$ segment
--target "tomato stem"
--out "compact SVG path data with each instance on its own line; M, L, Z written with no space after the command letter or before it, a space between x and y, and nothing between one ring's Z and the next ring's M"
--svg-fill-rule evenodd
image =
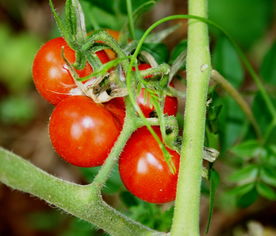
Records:
M208 87L211 69L209 45L208 28L206 24L194 19L189 19L188 26L188 37L187 60L186 69L187 67L187 88L185 110L183 140L181 152L180 164L173 222L171 232L171 236L199 236L199 219L200 193L202 166L203 150L205 127L206 106ZM207 17L207 0L188 0L188 10L190 14L202 17Z
M132 7L132 3L131 0L126 0L127 7L128 19L130 33L132 38L135 40L134 22L133 19Z
M36 167L29 162L18 156L0 147L0 181L14 189L29 193L42 199L52 205L54 205L71 214L81 219L89 222L104 230L111 235L121 236L122 235L166 235L162 233L154 231L146 227L141 224L130 219L106 204L101 198L96 188L92 188L88 185L85 186L72 183L65 181L49 174Z
M112 170L117 163L119 157L127 141L131 135L137 128L138 126L136 122L137 118L130 103L127 98L125 98L126 108L126 114L124 122L123 128L109 155L91 184L91 186L95 187L100 190L101 190L105 183L109 177L112 171Z

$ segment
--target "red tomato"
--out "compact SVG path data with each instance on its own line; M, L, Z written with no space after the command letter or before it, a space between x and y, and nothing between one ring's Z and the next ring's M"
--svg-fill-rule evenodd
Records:
M74 165L84 167L93 167L103 164L115 142L120 132L120 125L111 112L110 112L101 104L97 104L91 99L85 96L70 96L59 103L55 108L50 118L49 129L50 138L53 146L58 154L66 161Z
M118 119L118 120L122 127L124 123L125 113L125 107L124 98L120 97L116 97L118 98L115 98L106 103L104 103L105 108L109 110L113 115L114 113L115 118Z
M36 87L39 92L46 100L55 105L65 98L69 96L72 89L77 88L69 72L66 64L61 55L62 51L62 47L64 47L64 54L70 63L75 63L75 52L70 48L66 42L62 37L58 37L51 40L45 43L40 49L36 55L33 65L33 79ZM90 65L87 63L83 69L77 71L78 75L82 77L88 76L93 71ZM103 50L96 53L101 60L104 64L110 60Z
M131 137L128 141L119 159L119 170L121 178L125 186L132 194L145 201L153 203L163 203L172 201L175 199L177 180L178 169L179 167L179 154L174 151L167 149L172 156L172 159L177 169L177 173L173 174L171 173L167 164L164 159L163 154L158 144L146 127L142 127L133 133ZM161 134L159 128L155 127L153 128L161 139Z
M144 88L142 88L140 93L136 100L143 113L145 116L146 117L152 117L154 114L154 107L150 102L150 98L149 94L146 94L146 92ZM176 97L166 96L165 99L164 109L164 113L170 116L170 115L174 115L175 116L177 112L178 106L177 98ZM148 64L140 64L138 67L139 70L145 70L150 68L152 67ZM144 78L149 78L152 76L147 76Z

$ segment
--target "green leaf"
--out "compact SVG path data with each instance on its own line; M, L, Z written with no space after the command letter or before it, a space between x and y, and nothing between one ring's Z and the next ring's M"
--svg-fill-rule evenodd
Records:
M234 182L241 182L246 183L251 182L255 180L258 174L258 166L255 164L250 164L243 168L241 168L233 172L228 178L229 181Z
M158 64L161 64L168 61L169 52L167 46L165 44L161 43L156 44L154 43L144 43L141 50L143 50L148 52L154 57Z
M136 206L140 203L139 202L136 197L129 192L128 191L124 191L120 193L120 197L123 202L127 207Z
M265 133L265 132L269 126L273 118L266 105L266 104L263 99L263 98L259 91L255 96L252 107L253 113L256 118L259 125L262 131ZM271 99L273 103L275 107L276 105L276 99L272 99L271 97ZM273 142L272 138L270 138L271 143L276 143L274 142ZM275 136L275 133L274 134Z
M220 104L222 104L222 109L219 116L218 124L220 137L220 141L222 145L222 151L226 150L234 144L239 139L244 135L247 130L247 128L248 120L245 119L245 115L244 114L241 110L240 108L233 99L227 96L226 97L222 97L218 98L216 102Z
M263 61L261 65L260 72L264 80L268 83L274 85L276 85L276 41L275 41L272 46L269 50L264 57Z
M145 202L139 199L137 199L139 203L138 205L130 207L128 212L127 213L132 219L136 220L145 225L156 230L163 231L169 231L171 226L173 214L173 207L167 210L164 210L158 206L158 205Z
M235 50L230 42L225 37L221 37L217 40L216 45L213 54L212 60L213 64L213 67L223 75L233 86L237 88L240 87L244 77L244 72L242 67L241 62Z
M173 61L177 59L176 58L184 51L187 51L187 40L183 40L175 46L172 51L170 57L170 61L169 59L170 64L173 64ZM182 68L185 69L185 65L184 64Z
M209 208L208 221L205 232L208 233L212 218L213 210L214 206L215 194L218 184L219 186L220 178L218 172L211 168L209 171L210 188L209 197Z
M265 184L266 183L259 182L257 185L257 190L259 194L268 199L272 200L276 200L276 191L272 188Z
M145 43L155 43L153 44L159 43L161 42L171 34L177 30L181 25L180 24L176 24L176 25L171 26L160 31L151 33L147 38L146 37Z
M113 171L110 177L105 184L103 191L106 194L113 194L117 192L122 188L122 183L119 174L118 170L117 169ZM87 181L88 182L92 182L94 178L97 174L100 168L101 167L95 167L91 168L79 168L81 172Z
M63 219L63 217L59 212L55 210L50 210L52 211L35 212L28 214L27 218L27 222L31 225L32 229L43 231L50 230L48 231L53 230L59 227Z
M116 15L115 14L123 15L127 15L127 10L125 0L110 0L106 1L100 0L81 0L87 2L91 5L91 6L96 7L110 14ZM137 9L142 5L145 5L145 3L152 2L152 0L132 0L132 6L133 12ZM154 2L157 2L159 0L154 0ZM150 4L151 7L154 4ZM146 10L148 10L148 8L143 9Z
M13 96L7 97L3 100L0 103L0 121L6 124L12 125L15 124L19 125L23 125L31 121L34 117L36 113L36 106L34 100L29 97L25 96L17 96Z
M0 80L11 92L18 93L22 93L24 90L29 88L32 78L31 74L32 70L32 64L34 56L40 45L40 41L32 35L27 33L20 33L15 35L11 34L6 26L0 24L0 53L1 51L0 69L1 73Z
M246 141L239 144L230 149L230 151L239 156L244 157L246 158L255 156L262 148L261 149L259 142L258 144L257 140L246 140Z
M256 201L258 197L258 193L255 187L253 188L248 192L243 195L237 197L236 201L236 205L241 208L246 208L252 204Z
M274 187L276 187L276 175L275 168L273 167L263 167L260 172L260 177L263 182L270 185Z
M255 184L256 183L250 183L246 184L234 187L234 188L227 192L230 194L236 195L240 195L240 196L245 194L252 190L254 188Z
M59 235L64 236L90 236L99 235L95 233L96 229L93 225L88 222L81 220L78 218L73 218L68 227L67 230Z
M223 27L229 34L233 36L235 40L244 47L247 48L251 47L259 38L263 36L266 31L271 24L272 20L273 12L273 0L219 0L208 0L209 8L209 18L213 20ZM218 32L215 33L219 34Z

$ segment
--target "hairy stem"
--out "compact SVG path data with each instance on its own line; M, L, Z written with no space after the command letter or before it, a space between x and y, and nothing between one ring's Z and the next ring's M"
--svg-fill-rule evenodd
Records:
M256 134L260 140L262 137L260 129L258 124L248 104L243 98L239 92L218 72L214 70L212 70L212 73L211 78L225 89L225 90L237 103L243 111L252 125L255 130Z
M16 155L0 147L0 181L10 187L31 194L40 198L52 205L54 205L73 215L89 222L104 230L111 235L155 235L160 234L128 218L109 206L103 201L98 193L97 188L92 188L88 185L84 186L64 181L49 174L36 167L27 161Z
M93 186L95 185L100 189L102 188L109 177L111 173L113 168L117 163L119 157L127 141L131 135L135 130L137 128L136 121L137 117L136 119L135 113L131 107L129 103L130 103L126 97L126 115L122 131L121 132L107 159L96 176L91 185Z
M176 236L199 236L199 217L200 195L200 191L202 167L203 150L205 126L206 102L211 69L208 34L208 29L206 24L194 19L190 19L188 27L187 70L187 87L185 111L184 124L185 129L184 131L180 165L178 180L176 202L171 235ZM188 5L189 14L207 18L207 0L189 0Z

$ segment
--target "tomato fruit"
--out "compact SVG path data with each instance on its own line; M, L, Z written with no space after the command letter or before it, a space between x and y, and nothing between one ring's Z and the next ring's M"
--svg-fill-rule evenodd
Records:
M118 98L114 98L108 102L104 103L105 108L111 112L119 122L122 128L124 122L125 114L125 107L124 98L122 97L116 97Z
M71 92L76 86L73 79L70 74L68 67L62 57L62 47L64 47L64 54L67 59L70 63L75 63L75 52L70 48L66 42L62 37L51 39L51 40L47 42L40 48L35 57L33 64L33 80L36 87L38 91L46 100L55 105L59 103L63 99L69 96ZM77 70L79 77L83 77L87 76L92 73L93 70L91 66L87 63L82 70ZM110 60L104 51L100 51L96 53L102 63L106 63Z
M146 117L150 117L155 116L155 112L154 107L150 102L150 96L146 91L144 88L142 88L140 93L136 99L137 103L145 116ZM177 112L178 108L178 104L177 99L178 98L170 96L166 96L165 98L164 109L164 113L170 116L173 115L175 116ZM140 64L138 67L139 70L145 70L150 68L152 67L148 64ZM150 76L146 76L145 78L149 78L152 76L148 75Z
M135 131L128 141L119 159L119 170L121 178L125 186L132 194L145 201L153 203L163 203L172 201L175 199L177 179L179 164L179 154L173 150L167 149L172 156L172 160L177 170L175 174L171 173L167 164L164 159L163 154L158 144L145 126ZM153 127L158 136L161 138L161 134L158 127Z
M63 99L55 108L50 118L49 125L49 133L52 144L57 153L66 161L74 165L82 167L92 167L101 165L106 159L120 132L121 126L112 113L101 104L97 104L91 99L85 96L70 96L70 97Z

